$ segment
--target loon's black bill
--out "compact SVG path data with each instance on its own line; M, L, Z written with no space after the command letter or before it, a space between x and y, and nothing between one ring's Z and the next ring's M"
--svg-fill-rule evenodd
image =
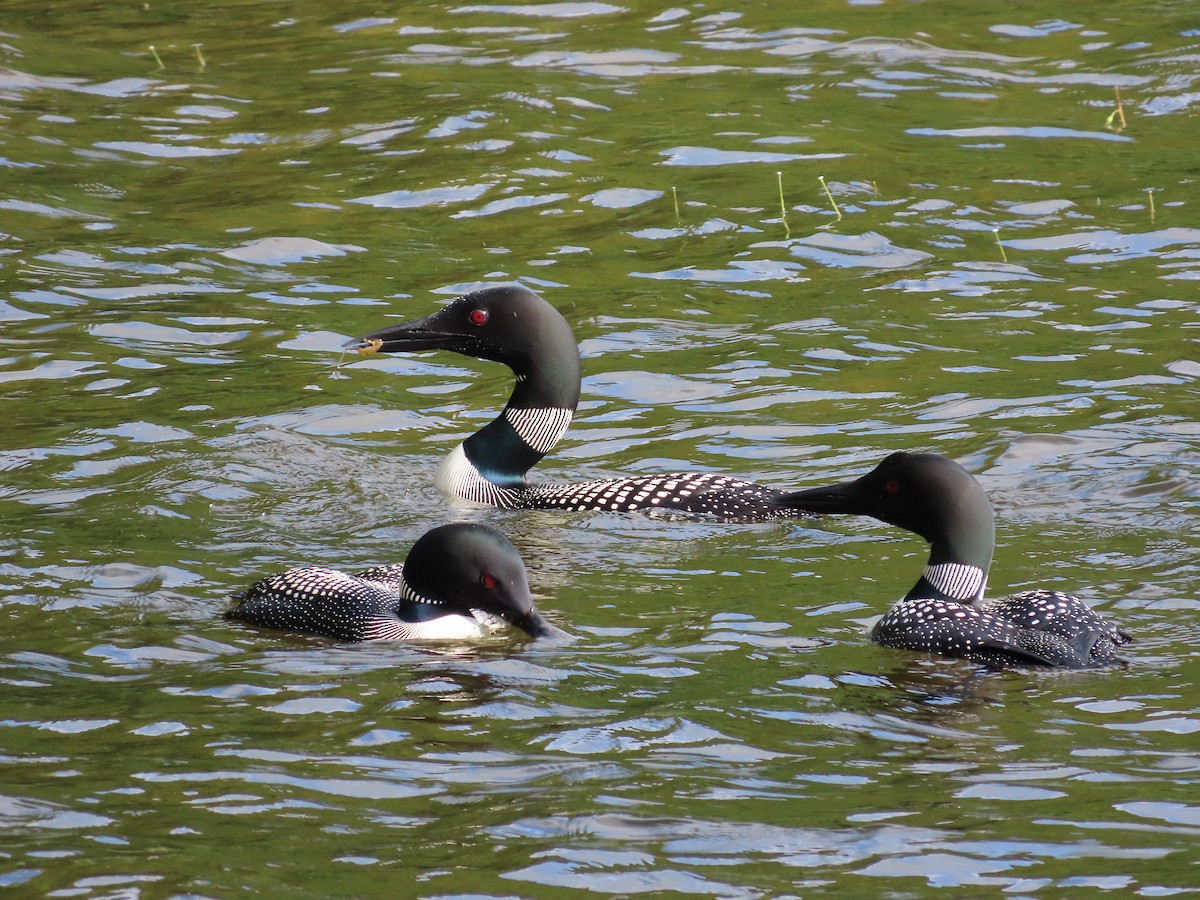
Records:
M833 513L852 514L869 513L866 504L859 494L857 481L843 483L789 493L782 498L781 505L798 510L814 513Z
M351 349L363 354L407 352L434 349L452 349L454 345L462 340L462 336L440 330L430 323L431 316L420 319L379 329L343 344L343 349Z
M533 638L539 640L550 639L556 642L565 642L574 640L574 636L547 621L538 611L532 610L526 615L514 620L512 624L529 634Z
M342 345L342 350L353 350L364 356L371 355L380 351L383 342L376 339L369 339L365 337L349 340Z

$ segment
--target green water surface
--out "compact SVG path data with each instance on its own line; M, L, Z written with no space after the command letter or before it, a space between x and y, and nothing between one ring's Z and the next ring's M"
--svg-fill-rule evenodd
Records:
M0 884L16 896L123 898L268 896L420 898L1170 896L1200 891L1200 694L1195 639L1200 590L1197 392L1199 20L1193 3L460 3L170 2L16 3L0 19L0 783ZM431 487L443 454L495 414L512 386L503 366L443 353L355 361L339 356L342 341L481 285L512 280L536 289L565 314L582 344L585 380L578 419L535 477L563 481L682 468L726 472L783 487L815 486L864 471L893 449L931 450L957 458L981 479L998 511L993 593L1041 585L1075 592L1136 635L1127 668L1091 672L993 671L870 645L865 626L911 585L925 560L921 539L864 519L747 526L454 506ZM495 523L521 548L541 609L577 640L552 647L499 638L479 648L343 645L249 628L220 618L229 595L272 570L317 561L348 568L398 561L420 533L450 519Z

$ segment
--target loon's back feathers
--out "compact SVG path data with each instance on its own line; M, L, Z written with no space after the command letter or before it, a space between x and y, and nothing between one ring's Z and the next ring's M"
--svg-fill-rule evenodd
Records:
M774 505L783 492L763 485L715 473L678 472L665 474L566 484L529 484L510 497L513 508L550 508L568 511L601 510L622 512L633 511L655 514L748 521L798 517L800 513L782 509ZM495 505L509 506L508 495Z
M904 599L893 605L872 628L871 639L885 647L923 651L964 658L987 665L1043 665L1070 668L1086 668L1122 662L1116 648L1130 639L1125 633L1105 623L1103 628L1094 628L1086 621L1071 623L1064 617L1059 627L1050 628L1038 615L1045 590L1011 595L976 607L963 602L926 599ZM1059 594L1097 619L1101 618L1075 596Z
M322 566L298 567L266 577L232 598L236 603L226 613L227 617L270 628L321 635L346 641L394 640L424 637L422 626L427 619L419 614L431 604L418 604L406 600L400 564L353 574ZM459 621L445 623L460 627L465 635L480 634L480 626L467 623L465 617L455 616Z
M461 640L482 637L507 623L536 638L562 632L544 620L534 607L523 562L513 545L496 529L480 524L452 524L430 530L413 545L404 564L377 566L353 575L323 566L300 567L265 578L235 597L226 617L268 627L320 635L348 641L411 640Z
M851 482L786 494L777 502L814 513L860 514L870 516L920 534L930 543L930 557L923 574L905 598L890 608L872 629L871 638L883 646L940 653L990 665L1029 664L1082 668L1122 662L1117 649L1131 637L1072 595L1050 590L1027 591L987 602L983 598L994 545L994 527L991 506L977 482L959 464L937 455L894 453L866 475Z
M399 596L403 596L407 586L403 578L404 564L384 564L367 569L355 574L354 577L365 581L376 583Z
M1045 589L1036 589L984 602L980 608L994 615L1000 616L1022 628L1036 629L1055 634L1071 640L1084 633L1096 635L1098 640L1105 640L1113 646L1133 641L1131 636L1123 629L1111 623L1076 596L1062 592Z
M630 511L747 521L805 517L807 513L778 503L784 492L723 474L675 473L571 484L529 484L525 476L562 438L578 405L581 380L578 348L569 324L555 308L533 292L519 286L499 286L462 295L441 310L423 318L377 330L344 345L363 354L442 349L507 364L517 377L513 393L499 416L452 451L440 469L435 483L445 494L479 503L506 508Z

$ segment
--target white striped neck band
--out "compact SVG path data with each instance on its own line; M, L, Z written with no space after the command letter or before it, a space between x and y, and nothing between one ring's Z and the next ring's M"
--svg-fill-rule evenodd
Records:
M570 409L553 407L531 408L516 408L506 407L503 414L505 418L524 442L535 452L545 455L557 444L571 423L573 413Z
M935 565L930 565L925 568L923 575L925 581L941 594L950 599L966 602L976 602L982 599L986 580L985 572L976 566L960 563L943 563Z

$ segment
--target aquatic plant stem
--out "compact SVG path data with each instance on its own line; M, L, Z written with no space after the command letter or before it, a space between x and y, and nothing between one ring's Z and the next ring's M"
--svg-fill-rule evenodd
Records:
M147 45L157 64L158 68L156 71L166 69L156 49L155 44Z
M1156 210L1154 198L1154 188L1148 188L1150 216L1151 223L1154 223L1156 218Z
M201 49L202 45L199 43L193 43L192 45L195 51L198 61L200 70L204 70L206 67L206 61Z
M822 175L818 177L823 189L836 215L836 221L840 222L843 217L837 204L833 196L826 183L824 176Z
M1118 85L1113 87L1117 106L1111 114L1106 118L1106 127L1119 133L1125 129L1127 125L1123 110L1123 106ZM1119 119L1120 123L1120 127L1114 128L1114 119Z
M790 227L787 218L787 210L783 192L782 177L782 172L777 170L777 181L782 223L784 224L786 237L790 239Z
M992 228L996 243L1000 251L1003 262L1008 263L1007 256L999 235L999 228Z
M671 191L674 205L674 209L677 222L678 225L681 220L678 197L676 188L673 184Z

